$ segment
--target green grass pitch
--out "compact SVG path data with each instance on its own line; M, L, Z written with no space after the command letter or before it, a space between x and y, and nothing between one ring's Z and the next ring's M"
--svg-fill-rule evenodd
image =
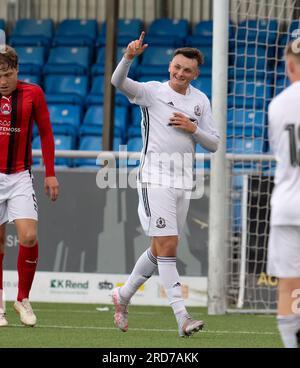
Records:
M187 308L193 317L205 321L205 329L189 338L179 338L177 331L177 326L171 308L165 307L137 306L129 306L129 331L124 333L114 327L113 320L113 305L108 305L108 311L99 311L95 309L101 305L86 304L31 303L38 318L38 324L33 328L22 326L17 315L13 309L12 303L7 302L7 317L9 325L0 329L0 347L20 348L18 347L37 348L134 348L278 348L282 346L279 334L277 330L275 315L242 315L208 316L206 308Z

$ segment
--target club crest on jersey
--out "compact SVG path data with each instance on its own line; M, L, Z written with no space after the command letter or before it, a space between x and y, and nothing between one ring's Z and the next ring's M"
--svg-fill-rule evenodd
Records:
M0 110L3 115L8 115L11 113L12 107L11 109L11 104L7 102L1 101Z
M156 227L159 228L164 228L166 227L166 223L165 219L164 219L160 217L160 218L157 219L156 223Z
M194 112L196 116L201 116L201 106L200 105L196 105L194 108Z

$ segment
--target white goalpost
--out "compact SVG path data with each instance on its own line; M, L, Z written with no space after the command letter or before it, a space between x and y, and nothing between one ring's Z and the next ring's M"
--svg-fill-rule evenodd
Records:
M289 83L285 75L284 50L289 41L300 35L300 3L296 0L214 0L213 79L212 104L213 114L218 126L222 142L219 150L213 155L211 169L210 214L209 219L209 266L208 289L208 310L210 314L223 314L227 312L250 313L272 313L276 311L276 290L277 280L269 277L266 272L270 209L270 198L273 188L275 161L269 149L268 136L268 106L272 98L283 90Z

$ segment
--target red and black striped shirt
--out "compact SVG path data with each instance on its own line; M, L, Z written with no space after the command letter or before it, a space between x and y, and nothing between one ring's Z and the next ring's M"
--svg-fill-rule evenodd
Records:
M1 96L0 105L0 172L7 174L16 173L30 169L32 164L32 133L34 121L36 122L40 135L42 152L45 165L46 177L55 176L54 165L54 154L55 150L53 134L48 110L43 91L38 85L17 81L17 87L9 97Z

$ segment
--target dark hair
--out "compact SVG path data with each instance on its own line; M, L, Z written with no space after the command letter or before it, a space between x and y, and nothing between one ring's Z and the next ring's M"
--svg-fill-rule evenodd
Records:
M174 51L173 58L178 55L182 55L190 59L196 59L199 67L201 65L204 63L204 57L203 55L198 49L194 48L186 47L182 47L184 48L179 48Z
M10 46L6 45L4 50L2 51L0 51L0 69L4 70L11 69L17 69L18 65L18 57L16 52L15 49Z

